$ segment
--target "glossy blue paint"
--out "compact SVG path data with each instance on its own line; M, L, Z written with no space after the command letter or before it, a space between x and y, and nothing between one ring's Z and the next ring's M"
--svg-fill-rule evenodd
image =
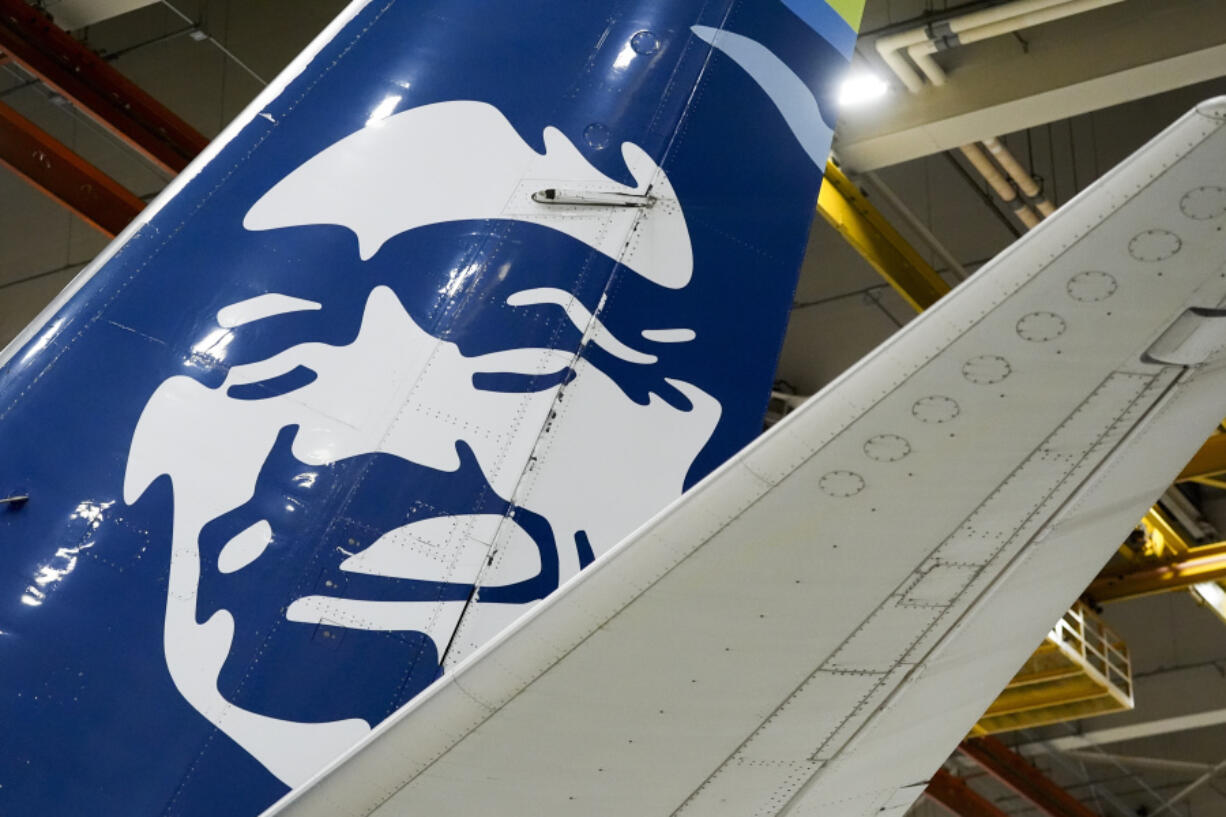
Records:
M747 72L775 104L793 134L802 145L816 166L825 167L834 130L825 123L816 97L806 83L766 46L750 38L731 32L703 26L693 26L694 33L730 57Z
M831 45L848 59L851 58L858 34L827 2L814 2L814 0L781 0L785 5L811 28L824 36Z
M791 68L827 112L844 59L846 31L830 29L832 45L776 0L622 0L599 5L553 0L492 4L468 0L387 0L365 5L309 65L138 231L0 368L0 484L30 493L29 502L0 509L0 814L255 815L286 791L284 783L183 699L168 671L164 645L174 492L170 477L160 478L129 506L122 489L134 429L150 397L170 377L185 376L215 390L231 369L308 342L344 345L354 341L371 290L388 286L419 327L472 355L536 345L581 354L641 405L657 397L684 410L690 402L669 380L684 379L721 400L720 424L689 470L689 486L758 433L822 175L772 101L739 66L690 33L693 25L723 28L756 40ZM374 725L424 688L440 672L436 645L419 633L368 631L286 621L286 606L325 585L364 600L465 600L472 584L378 578L340 571L337 551L360 549L412 519L513 511L509 499L496 495L466 445L457 445L460 468L445 473L377 452L311 467L290 450L297 429L285 427L263 465L253 497L203 527L197 620L228 610L239 625L217 684L226 700L244 709L301 723L360 717ZM242 229L243 216L266 191L309 158L380 116L449 100L479 100L496 106L535 150L543 151L542 130L556 126L603 174L634 184L616 146L634 141L666 170L684 208L696 259L692 285L672 292L630 273L590 247L537 225L495 219L426 226L395 237L365 262L350 231L327 225L254 232ZM556 287L571 293L620 337L641 338L642 331L682 325L697 331L692 343L641 342L658 362L637 366L590 344L555 306L506 307L508 295L532 287ZM539 550L540 570L532 579L482 591L482 601L525 602L544 597L558 585L559 548L575 548L583 565L612 543L558 541L548 519L517 507L514 516ZM324 305L222 330L215 318L220 308L273 291ZM269 521L275 537L258 560L231 575L208 566L227 541L259 519ZM232 397L254 403L301 389L315 379L309 369L243 388ZM507 374L473 384L488 391L527 392L555 388L561 380ZM473 272L461 292L447 286L463 271Z

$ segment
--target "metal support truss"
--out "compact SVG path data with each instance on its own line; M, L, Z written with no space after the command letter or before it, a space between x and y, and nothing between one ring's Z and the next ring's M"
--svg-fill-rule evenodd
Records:
M168 173L178 173L207 146L208 140L183 120L159 103L90 49L54 24L45 13L21 0L0 0L0 52L45 83Z
M965 740L959 747L959 752L975 762L993 777L1036 807L1040 812L1048 817L1098 817L1093 812L1045 776L1021 756L1015 753L994 737Z
M0 102L0 162L106 235L114 237L145 208L144 202L58 141L8 106Z

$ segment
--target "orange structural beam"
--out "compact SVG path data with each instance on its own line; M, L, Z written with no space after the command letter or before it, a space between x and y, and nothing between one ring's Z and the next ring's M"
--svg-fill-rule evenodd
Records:
M144 202L8 106L0 102L0 163L10 168L20 176L110 237L117 235L145 206Z
M167 172L178 173L208 145L208 139L150 96L90 49L54 24L44 12L22 0L0 0L0 51L45 83Z
M943 770L939 770L930 782L925 792L926 797L957 817L1008 817L1005 813L984 797L976 792L963 780Z
M1023 758L994 737L965 740L959 747L959 752L975 762L998 781L1028 801L1047 817L1099 817L1084 805L1045 776Z

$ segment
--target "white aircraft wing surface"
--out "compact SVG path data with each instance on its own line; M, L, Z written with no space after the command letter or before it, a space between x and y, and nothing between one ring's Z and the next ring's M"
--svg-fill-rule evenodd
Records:
M1058 213L389 720L353 751L269 812L286 817L357 815L797 815L898 817L1226 411L1226 98L1200 106Z

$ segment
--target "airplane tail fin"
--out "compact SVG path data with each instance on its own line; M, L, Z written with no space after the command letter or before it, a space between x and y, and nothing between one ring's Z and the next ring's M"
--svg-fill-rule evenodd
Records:
M565 505L574 520L561 530L559 578L562 582L624 537L670 497L696 483L760 433L835 126L837 91L853 49L863 1L774 0L736 5L729 14L635 34L636 23L627 20L614 63L632 52L650 57L657 48L673 50L679 81L659 97L674 109L663 130L650 128L622 150L634 182L659 200L631 226L624 251L610 253L621 262L604 283L575 367L583 375L564 388L515 493L520 509L551 507L544 515L555 520ZM498 560L484 572L447 649L444 665L453 667L517 616L505 606L505 587L514 571ZM644 365L626 366L627 358L606 342L613 337L638 339ZM643 411L633 418L610 411L618 387L629 392ZM599 524L576 507L603 502L617 495L616 511ZM638 144L659 166L636 166ZM602 437L606 445L593 457L590 440ZM613 387L600 376L617 369ZM676 222L665 228L665 213Z
M598 4L568 0L358 0L258 98L23 335L0 354L0 477L31 499L0 514L4 592L0 615L0 722L22 735L23 773L0 790L0 811L143 815L208 803L213 813L249 814L308 777L460 660L759 434L835 122L834 87L846 66L863 0L643 0ZM65 766L92 770L88 781L49 792L41 782Z

